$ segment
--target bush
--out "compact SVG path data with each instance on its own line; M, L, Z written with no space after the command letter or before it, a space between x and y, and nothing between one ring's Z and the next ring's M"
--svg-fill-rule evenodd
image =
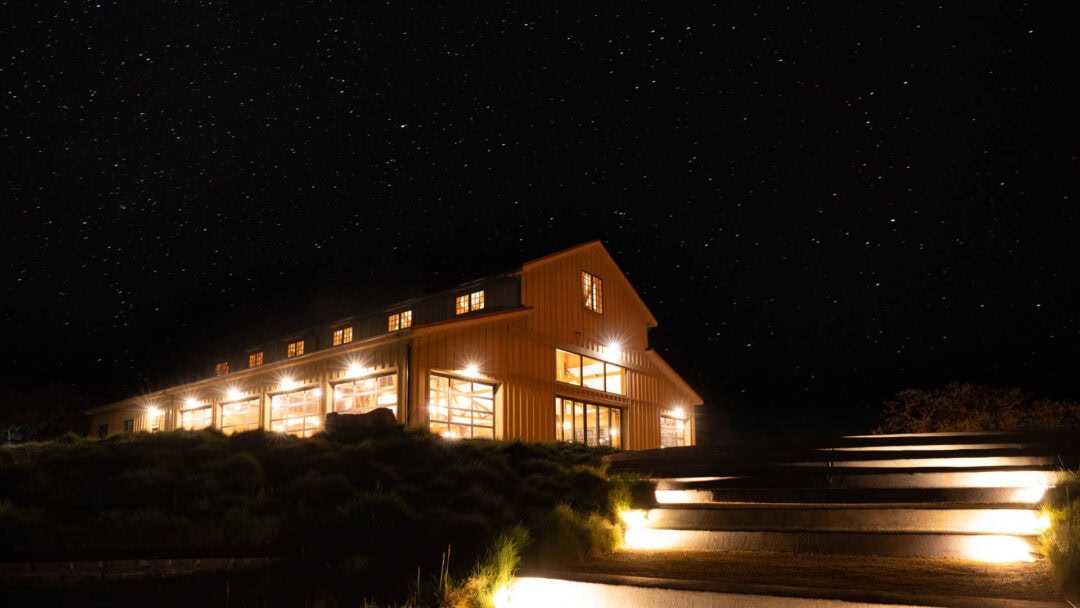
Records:
M896 399L883 403L882 422L875 433L917 433L940 432L1052 430L1080 430L1080 404L1039 399L1016 388L999 388L979 385L952 383L939 390L905 389L896 394Z
M558 505L535 525L536 541L528 556L539 566L550 566L581 561L587 557L609 552L621 543L621 531L611 520L598 513L583 514L564 503Z

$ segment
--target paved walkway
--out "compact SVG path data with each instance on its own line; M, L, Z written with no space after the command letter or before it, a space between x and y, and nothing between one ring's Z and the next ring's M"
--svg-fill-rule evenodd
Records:
M986 564L953 559L905 558L867 556L819 555L751 552L640 551L616 551L610 555L588 560L572 571L554 571L524 570L519 576L554 578L585 582L700 592L725 593L728 597L722 605L739 606L738 596L757 597L760 605L795 605L794 598L836 600L822 605L838 605L844 602L867 605L937 606L952 608L1000 607L1005 608L1068 608L1067 600L1045 562L1013 564ZM692 606L701 600L685 594L664 604L672 606ZM613 605L628 608L636 604L626 602L631 593Z

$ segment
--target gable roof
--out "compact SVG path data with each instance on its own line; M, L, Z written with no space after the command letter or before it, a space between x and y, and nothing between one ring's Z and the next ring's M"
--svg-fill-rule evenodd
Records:
M609 252L599 240L594 240L523 263L522 270L527 271L579 253L593 249L599 250L618 271L616 280L621 282L622 286L632 295L634 300L647 317L647 327L655 327L659 324L656 319Z

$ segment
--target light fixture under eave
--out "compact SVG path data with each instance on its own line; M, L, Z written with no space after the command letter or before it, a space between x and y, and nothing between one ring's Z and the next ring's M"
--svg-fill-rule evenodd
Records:
M467 377L474 378L479 377L479 370L478 366L474 363L470 363L462 370L462 374Z
M347 365L346 372L347 377L353 378L358 377L364 374L365 369L360 363L352 362Z
M147 411L147 415L151 418L155 418L160 416L163 414L163 410L155 406L149 406L146 411Z
M297 381L290 377L285 377L280 380L279 385L281 389L286 390L291 390L297 387L298 385Z
M611 359L619 359L622 355L622 345L619 341L613 340L606 343L603 347L603 352Z
M193 408L199 405L199 401L193 397L189 397L185 399L185 408Z
M239 388L231 387L226 390L226 399L230 401L237 400L243 396L243 392L238 389Z

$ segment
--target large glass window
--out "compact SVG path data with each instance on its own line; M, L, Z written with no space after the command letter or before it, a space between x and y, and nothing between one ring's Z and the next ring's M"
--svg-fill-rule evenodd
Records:
M585 308L601 314L603 313L603 304L602 281L599 277L583 271L582 276L583 303Z
M333 411L340 413L353 414L366 413L381 407L389 409L397 416L398 410L397 406L398 400L397 373L352 380L334 385Z
M611 363L570 352L556 349L556 377L558 381L616 394L622 395L626 394L625 376L626 372L625 368Z
M494 439L494 385L439 375L431 374L429 378L429 427L432 432L449 437Z
M287 345L287 357L290 358L302 355L304 354L304 340L297 340L299 341L292 342Z
M679 447L687 445L686 436L686 424L683 419L667 416L661 416L660 421L660 445L662 448L671 447Z
M306 389L273 395L271 401L271 414L270 427L272 431L286 433L302 437L308 437L318 432L320 425L320 418L319 414L322 391L317 388Z
M196 409L183 410L180 412L181 418L181 427L186 430L197 430L207 428L213 425L213 408L208 406Z
M605 446L621 448L621 412L619 408L589 403L556 397L555 406L556 440L593 446Z
M263 365L264 355L265 354L261 351L249 354L249 368L251 368Z
M247 400L221 404L222 416L221 429L223 433L228 434L260 428L260 398L253 398Z

